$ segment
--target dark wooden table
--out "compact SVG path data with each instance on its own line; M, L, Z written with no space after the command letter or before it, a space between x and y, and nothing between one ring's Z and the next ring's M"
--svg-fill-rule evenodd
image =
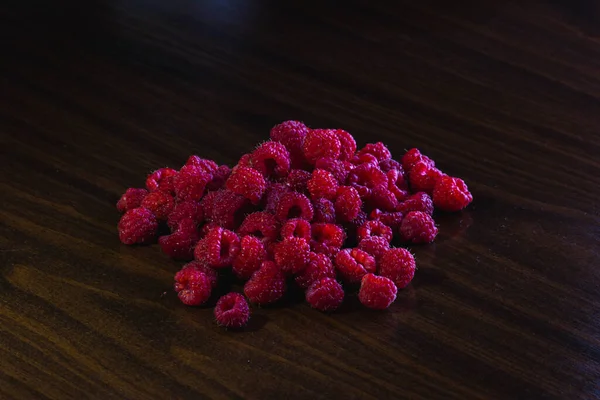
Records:
M518 2L514 1L437 2L144 0L51 2L24 0L0 4L0 130L2 139L0 313L0 399L108 399L235 398L588 399L600 397L600 23L597 1ZM445 172L465 178L476 201L462 213L438 217L441 234L434 245L414 247L419 268L415 279L387 312L372 312L352 305L333 315L324 315L299 302L254 310L253 322L245 332L226 331L214 325L211 308L189 308L181 305L172 289L173 274L182 264L166 259L157 247L130 247L119 244L115 229L119 216L113 205L126 187L143 185L145 174L159 166L180 166L192 152L230 164L269 134L270 126L287 119L300 119L315 127L344 127L362 142L384 140L396 156L413 146L432 156Z

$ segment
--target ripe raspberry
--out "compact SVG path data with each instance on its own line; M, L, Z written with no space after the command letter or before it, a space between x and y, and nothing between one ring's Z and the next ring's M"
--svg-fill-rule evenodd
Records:
M311 178L308 182L307 187L313 201L320 198L325 198L329 200L333 200L336 196L336 194L338 187L338 182L330 172L323 170L319 169L315 169L312 174Z
M196 221L189 219L180 220L176 231L169 235L160 237L158 241L163 252L173 259L182 260L190 260L194 258L194 248L200 238Z
M176 204L172 196L168 193L164 191L159 191L150 192L144 199L141 204L141 206L151 211L160 222L166 220Z
M341 149L340 141L335 131L327 129L315 129L309 131L307 134L303 144L303 150L305 158L310 164L314 165L319 158L328 157L338 159L340 155L340 147Z
M350 161L353 165L358 166L364 164L370 164L374 166L378 166L379 163L377 159L373 154L368 153L364 153L362 154L357 154L353 156L350 160Z
M473 201L473 197L464 181L461 179L447 176L443 176L436 184L433 193L433 201L436 207L444 211L458 211L464 208Z
M371 154L376 157L377 161L380 162L386 160L391 159L391 154L389 150L385 144L381 142L375 143L370 143L366 145L357 153L359 156L363 154Z
M335 270L330 258L327 255L311 252L309 256L309 260L304 270L295 276L295 281L301 288L306 289L314 282L323 278L335 278Z
M396 286L393 281L388 278L381 276L377 276L373 274L367 274L362 279L358 297L360 302L367 307L372 309L381 310L388 308L393 303L396 298L397 290Z
M315 169L319 169L327 171L332 174L339 184L344 184L348 175L349 171L346 166L345 162L331 158L321 158L316 161L315 165Z
M243 167L251 168L253 167L252 162L252 155L249 153L245 154L243 154L240 158L238 162L234 167L233 170Z
M427 193L423 192L419 192L410 196L406 200L399 204L396 210L406 214L412 211L421 211L426 213L432 215L434 210L434 206L433 202L431 198Z
M275 214L282 197L287 193L291 191L287 185L280 183L274 183L268 187L264 196L265 211Z
M215 191L224 188L226 182L230 175L232 171L230 167L226 165L220 165L217 170L213 172L211 181L207 183L206 189L209 191Z
M286 182L287 185L291 190L302 193L307 193L308 187L307 188L308 183L312 176L310 172L299 169L292 169L287 177Z
M391 248L382 256L379 265L379 274L392 280L398 289L404 288L410 283L414 276L416 266L414 257L409 251L403 248Z
M185 165L192 165L198 167L206 173L212 176L216 172L218 168L218 164L212 160L202 158L196 155L191 155L188 159Z
M204 274L208 279L210 285L214 290L218 285L218 272L214 269L210 267L203 263L196 261L192 261L182 266L182 270L186 268L192 268Z
M344 130L340 129L335 129L333 132L337 137L340 143L340 154L338 158L343 161L350 160L356 151L357 147L356 143L352 135L348 132Z
M277 266L284 272L292 274L295 274L303 270L308 262L310 251L310 246L306 240L299 238L288 238L279 243L274 250L274 259Z
M423 162L431 167L435 167L435 162L428 157L424 155L417 149L413 148L405 153L402 159L402 163L403 167L406 172L410 172L410 171L415 164L419 162Z
M282 196L276 210L275 215L279 221L285 221L292 218L303 218L310 222L313 218L314 212L311 202L305 195L295 192L289 192Z
M243 167L235 170L230 176L226 183L226 188L237 194L241 195L250 200L254 204L258 204L260 201L266 189L266 183L264 178L259 171L252 168L247 168Z
M402 221L403 217L403 212L383 212L378 209L374 209L369 216L371 220L380 221L387 226L388 226L394 230L399 227Z
M400 170L392 169L385 174L388 178L388 188L395 196L398 201L403 201L408 195L408 184L405 179L404 173Z
M317 222L326 223L334 223L336 220L336 216L334 204L330 201L322 198L317 200L313 202L314 216L313 221Z
M266 252L265 247L262 241L253 235L247 235L242 237L240 244L240 252L234 260L232 264L232 269L234 273L238 278L246 280L250 278L255 271L259 269L266 256Z
M393 193L385 186L381 185L373 188L367 202L370 208L378 208L387 211L391 211L395 210L398 205L398 201L394 193Z
M211 294L211 284L209 278L197 268L186 266L176 273L174 279L175 280L174 289L177 293L179 298L185 305L196 306L204 304L209 298Z
M335 205L336 216L342 221L352 221L359 215L362 205L362 201L357 190L355 188L348 186L340 186L338 189L334 205Z
M168 216L167 223L171 230L173 231L177 230L177 227L182 220L189 219L193 220L194 222L198 224L203 221L203 210L199 202L191 201L184 201L176 205Z
M370 164L361 164L350 172L347 179L347 184L355 188L363 199L368 197L372 188L379 186L388 186L388 179L385 173L382 172L376 165Z
M244 293L248 299L252 302L260 305L264 305L272 303L278 300L284 295L286 288L285 276L281 270L271 261L264 261L262 264L260 269L254 273L250 279L244 286Z
M221 297L217 302L214 310L214 314L218 325L228 328L232 328L236 329L244 326L247 324L250 317L250 310L248 305L244 296L238 293L231 292Z
M211 175L205 172L202 168L192 165L186 165L180 169L179 173L174 177L173 182L174 190L176 195L179 200L192 200L199 201L203 196L207 183L212 179Z
M221 191L208 192L202 199L199 204L203 211L206 221L212 221L215 202L215 200L220 194L224 190L219 190Z
M200 230L200 238L202 239L206 237L206 236L212 229L216 228L220 228L221 227L217 224L210 222L203 225Z
M238 236L233 232L219 227L215 227L208 232L204 238L199 241L195 249L194 254L196 260L206 262L210 267L219 268L230 266L235 258L240 253L240 241Z
M146 186L148 190L152 192L154 191L161 190L173 193L174 191L173 181L175 176L178 174L176 170L169 168L162 168L155 171L148 176L146 182Z
M342 227L338 225L329 223L313 223L311 227L312 233L312 241L318 243L337 248L340 249L346 239L346 235Z
M344 249L337 253L335 260L335 267L345 281L349 283L355 283L360 282L364 275L368 273L374 273L376 270L376 262L374 257L359 249L353 248L355 249Z
M304 162L304 157L302 149L302 145L309 130L309 128L301 122L297 121L286 121L271 128L270 136L271 140L282 143L290 153L292 168L300 168Z
M245 215L252 210L251 203L244 197L229 190L223 190L218 192L218 195L213 199L212 216L211 221L226 229L232 230L237 228L243 220Z
M307 241L311 240L311 224L307 221L303 219L298 218L294 218L289 220L284 223L281 229L281 238L285 240L285 239L290 238L301 238Z
M290 154L282 143L271 141L267 141L259 146L251 155L250 159L253 167L261 173L267 178L276 176L277 177L285 177L289 173L290 167Z
M398 170L402 175L404 171L402 165L402 164L395 160L390 158L385 160L380 161L378 165L381 170L385 173L387 173L391 170Z
M146 244L155 240L158 230L158 223L153 213L149 210L143 207L139 207L127 211L121 218L118 224L119 239L123 243L128 245L135 244Z
M359 242L358 248L366 252L371 255L377 260L389 249L389 242L385 238L381 237L372 236L364 239Z
M385 239L389 244L391 241L393 236L393 232L391 228L380 221L368 221L357 230L357 237L359 241L361 241L366 238L373 237L381 237Z
M336 310L342 303L344 298L344 291L340 283L332 278L324 278L314 282L306 292L306 300L311 306L311 307L324 312Z
M409 180L411 189L415 192L421 191L431 194L437 181L443 176L443 173L438 169L423 162L415 163L409 173Z
M129 210L140 207L141 203L148 193L147 189L128 188L125 192L121 197L117 203L117 210L123 213Z
M260 212L255 212L247 215L238 230L238 233L243 236L248 235L252 235L258 238L265 243L272 242L278 239L280 228L279 223L273 214L265 211Z
M400 227L400 234L403 240L414 243L432 243L438 232L437 228L434 221L430 215L426 213L418 211L410 211L404 218Z

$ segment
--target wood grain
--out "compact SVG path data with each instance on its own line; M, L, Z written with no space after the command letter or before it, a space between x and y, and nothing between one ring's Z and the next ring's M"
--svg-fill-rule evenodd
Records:
M125 0L80 2L24 0L0 4L0 129L2 141L0 288L0 399L132 398L230 398L591 399L600 398L600 90L600 7L593 1L518 2L514 1L402 1L388 2ZM179 166L194 152L230 164L268 134L271 125L292 117L317 127L343 127L363 142L384 140L396 156L409 147L419 147L449 174L465 177L476 198L472 206L461 214L439 216L440 238L434 245L414 247L419 267L415 280L388 312L376 313L361 309L352 297L338 314L323 315L292 299L279 307L255 309L251 326L244 332L225 332L213 323L211 308L184 308L170 288L179 263L166 259L157 248L120 246L115 229L119 217L113 205L126 187L142 185L145 174L159 166Z

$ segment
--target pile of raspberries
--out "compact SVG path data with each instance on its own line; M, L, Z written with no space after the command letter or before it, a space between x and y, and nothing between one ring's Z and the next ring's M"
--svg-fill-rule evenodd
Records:
M244 282L243 294L232 292L223 296L217 301L214 312L218 325L230 328L240 328L247 324L251 313L247 300L256 305L267 305L280 300L290 285L296 285L305 290L306 301L315 309L326 312L336 310L343 302L346 290L358 290L358 298L365 307L379 310L388 308L395 299L398 290L406 287L415 275L415 259L407 249L392 244L418 244L433 242L438 232L432 216L434 208L448 212L460 211L472 201L472 196L463 180L446 175L436 167L434 161L415 149L408 150L398 162L382 142L367 144L359 151L352 135L342 129L311 129L299 121L286 121L272 128L269 139L248 154L244 154L233 168L192 155L181 169L161 168L147 177L145 189L129 188L118 201L117 208L123 214L117 226L121 243L131 245L158 242L163 252L174 259L189 261L175 276L175 290L183 304L195 306L206 304L222 276L229 274ZM159 235L167 226L171 234Z

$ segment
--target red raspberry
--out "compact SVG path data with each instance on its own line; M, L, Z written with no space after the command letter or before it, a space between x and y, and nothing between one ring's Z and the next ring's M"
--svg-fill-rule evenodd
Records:
M297 121L286 121L271 128L270 136L271 140L282 143L290 153L292 168L298 168L302 166L304 162L304 157L302 149L302 145L309 130L309 128L301 122Z
M376 157L372 154L368 153L365 153L361 154L357 154L352 157L350 161L353 165L358 166L364 164L370 164L374 166L378 166L378 161Z
M242 237L240 244L240 252L234 260L232 264L234 274L239 278L246 280L250 278L255 271L259 269L266 256L266 252L265 247L262 241L253 235L247 235Z
M275 214L278 220L282 222L292 218L303 218L310 222L313 218L314 212L311 202L305 195L295 192L289 192L282 196L276 210Z
M398 201L394 193L390 191L387 187L382 185L383 186L378 186L372 189L370 195L368 199L368 205L372 208L378 208L387 211L391 211L395 210L398 205Z
M117 203L117 210L123 213L129 210L140 207L141 203L148 193L147 189L128 188L125 192L121 197Z
M235 170L230 176L226 183L226 187L233 192L243 196L248 199L254 204L258 204L260 201L266 189L266 183L264 178L259 171L252 168L247 168L243 167Z
M289 220L284 223L281 229L281 239L294 238L301 238L308 241L311 239L311 224L307 221L303 219L298 218L294 218Z
M265 176L268 178L273 176L286 177L290 170L290 155L285 146L280 143L272 141L267 141L259 146L251 155L251 160L252 166Z
M364 239L359 242L358 248L366 252L371 255L377 260L389 249L389 242L383 237L372 236Z
M356 151L357 147L356 143L352 135L348 132L344 130L340 129L335 129L333 132L337 137L340 143L340 154L338 158L343 161L350 160Z
M411 189L415 192L422 191L428 193L432 193L436 183L444 174L438 169L423 162L415 163L409 173L409 180Z
M176 170L169 168L162 168L155 171L147 177L146 184L147 189L152 192L154 191L161 190L173 193L174 189L173 182L176 175L178 174Z
M360 282L364 275L376 272L376 262L374 257L359 249L353 248L355 249L344 249L337 253L335 260L335 265L337 270L346 282L351 283Z
M362 201L358 192L355 188L348 186L342 186L338 188L336 200L335 201L335 209L337 217L342 221L352 221L359 215L362 205Z
M227 229L235 229L240 225L243 220L245 215L252 210L250 202L244 197L229 190L223 190L218 192L219 194L215 197L213 201L212 216L211 221Z
M160 222L166 220L176 204L172 196L168 193L164 191L155 191L148 194L144 199L141 204L141 206L151 211Z
M200 230L200 237L201 239L205 238L208 233L213 229L216 228L220 228L220 226L214 223L210 222L203 225Z
M206 189L210 191L215 191L224 188L226 182L230 175L232 171L230 167L226 165L221 165L212 175L211 181L207 184Z
M274 250L274 259L277 266L286 273L295 274L303 270L308 262L310 251L310 247L308 243L305 239L297 238L288 238L279 243Z
M278 239L280 228L279 222L277 220L274 215L265 211L260 212L255 212L247 215L237 232L242 236L249 235L253 235L260 239L265 243L272 242Z
M292 169L289 174L286 180L287 185L291 190L302 193L306 193L308 189L307 187L308 183L312 176L310 172L299 169Z
M218 272L214 269L203 263L196 261L192 261L182 266L182 270L186 268L192 268L197 270L202 273L207 277L210 284L211 288L215 289L218 285Z
M274 183L268 187L264 197L265 211L275 214L282 197L287 193L291 191L287 185L280 183Z
M464 181L461 179L447 176L443 176L436 184L433 193L433 201L436 207L444 211L458 211L464 208L473 201L473 197Z
M199 204L202 209L204 214L204 218L208 221L212 221L215 202L215 200L220 194L224 190L219 190L221 191L208 192L202 199Z
M413 148L405 153L402 159L402 163L403 167L406 172L410 172L410 171L415 164L419 162L423 162L431 167L435 167L435 162L428 157L424 155L417 149Z
M319 169L327 171L332 174L339 184L344 184L348 175L349 171L347 167L343 161L338 160L331 158L321 158L316 161L315 165L315 169Z
M414 257L409 251L403 248L391 248L382 256L379 265L379 274L392 280L396 285L398 289L404 288L410 283L414 276L416 266Z
M199 241L195 249L194 254L196 260L206 262L210 267L219 268L230 266L240 251L240 241L238 236L233 232L219 227L215 227L208 232L204 238Z
M196 155L191 155L188 159L185 165L192 165L198 167L206 173L212 176L216 172L218 168L218 164L212 160L202 158Z
M203 221L203 210L199 202L192 201L184 201L176 205L171 212L168 217L167 222L172 231L177 230L177 226L179 225L180 221L187 219L191 219L198 224Z
M234 167L233 170L243 167L251 168L253 167L252 162L252 154L248 153L241 156L238 162Z
M372 220L373 221L368 221L357 230L357 237L359 241L361 241L366 238L373 237L381 237L385 239L389 244L391 241L393 236L393 232L391 228L380 221Z
M254 273L248 282L244 286L244 293L248 299L252 302L260 305L264 305L272 303L278 300L284 295L286 288L285 276L281 270L271 261L265 261L262 264L260 269Z
M342 303L344 298L344 291L340 283L332 278L324 278L314 282L306 292L306 300L311 306L311 307L324 312L336 310Z
M128 245L135 244L146 244L155 240L158 230L158 223L153 213L149 210L140 206L139 208L128 210L121 218L118 224L119 237L121 242Z
M387 173L391 170L398 170L402 175L404 171L402 165L402 164L395 160L390 158L385 160L380 161L378 165L381 170L386 173Z
M381 310L388 308L393 303L396 298L397 290L396 286L393 281L388 278L381 276L377 276L373 274L367 274L362 279L358 297L360 302L367 307L372 309Z
M433 202L431 198L427 193L423 192L419 192L410 196L406 200L399 204L396 210L406 214L412 211L421 211L426 213L432 215L434 210L434 206Z
M250 317L250 310L247 302L242 294L231 292L221 297L217 302L214 310L214 314L218 325L228 328L232 328L236 329L244 326L247 324Z
M399 227L402 221L403 217L403 212L383 212L378 209L376 209L371 212L370 216L369 216L371 220L375 220L380 221L394 230L394 229Z
M410 211L404 218L400 227L400 234L403 240L415 243L429 243L433 242L438 232L438 230L433 219L429 214L418 211Z
M199 201L203 195L207 184L212 178L212 176L199 167L192 165L186 165L180 169L179 173L174 177L173 182L174 190L176 195L179 200L192 200Z
M315 129L309 131L306 136L303 147L304 156L310 164L314 165L319 158L328 157L338 159L340 155L340 147L341 149L340 141L335 131L327 129Z
M319 169L315 169L312 174L311 178L308 182L307 187L312 199L315 200L320 198L324 198L331 200L335 198L338 187L338 182L330 172L323 170Z
M375 143L370 143L366 145L357 153L359 156L363 154L371 154L376 157L377 161L380 162L386 160L391 159L392 156L389 150L385 144L381 142Z
M311 227L312 233L312 242L319 243L327 246L334 247L340 249L346 239L346 235L342 227L338 225L329 223L313 223ZM313 244L311 242L311 247Z
M190 260L194 258L194 248L200 238L196 221L189 219L180 220L176 231L169 235L160 237L159 240L159 244L163 252L173 259L182 260Z
M363 199L368 197L372 188L379 186L388 186L388 179L385 173L382 172L376 165L370 164L361 164L350 172L347 179L347 184L355 188Z
M408 185L405 179L404 173L400 170L392 169L385 174L388 178L388 188L395 196L398 201L403 201L408 195Z
M183 268L175 274L174 281L175 279L174 290L177 292L180 299L185 305L196 306L204 304L209 298L211 294L211 283L206 274L196 268L187 266Z
M323 278L335 278L335 270L330 258L327 255L311 252L309 256L309 260L304 270L295 276L295 281L301 288L306 289L314 282Z
M334 204L330 201L322 198L317 200L313 202L314 216L313 220L316 222L327 223L334 223L336 220L336 216Z

